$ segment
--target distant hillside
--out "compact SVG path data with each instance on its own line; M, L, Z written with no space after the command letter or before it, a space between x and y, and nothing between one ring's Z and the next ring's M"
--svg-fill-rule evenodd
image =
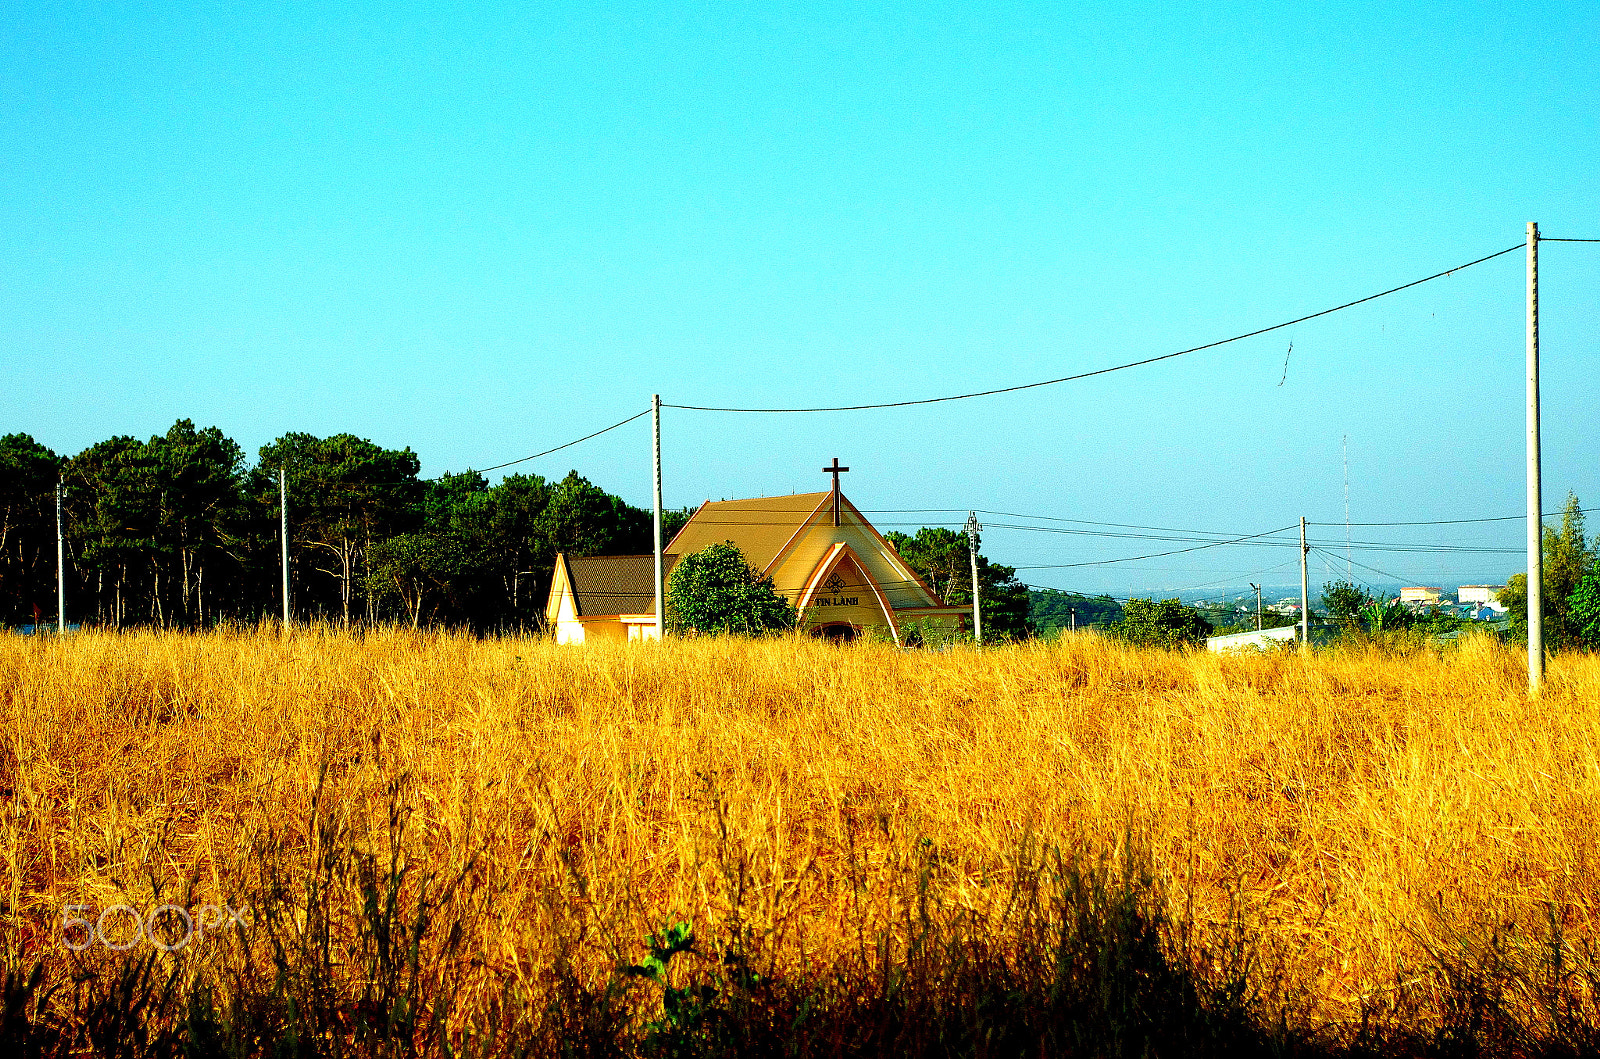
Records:
M1087 596L1077 593L1047 589L1029 589L1029 620L1040 633L1071 627L1071 610L1076 609L1078 626L1082 628L1091 625L1107 625L1122 620L1123 608L1117 601L1108 596Z

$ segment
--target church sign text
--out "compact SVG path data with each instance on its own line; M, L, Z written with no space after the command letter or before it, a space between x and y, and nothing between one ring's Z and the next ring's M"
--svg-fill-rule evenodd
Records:
M849 597L815 597L812 601L812 607L830 607L855 606L859 605L859 597L854 595Z

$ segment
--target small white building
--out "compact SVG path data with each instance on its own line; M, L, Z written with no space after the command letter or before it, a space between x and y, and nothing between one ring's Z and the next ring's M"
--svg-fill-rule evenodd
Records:
M1471 604L1491 607L1497 612L1502 612L1506 609L1499 601L1499 593L1504 589L1505 585L1462 585L1458 591L1458 601L1464 605Z
M1416 586L1414 587L1401 587L1399 599L1401 603L1439 604L1443 591L1442 587L1423 586Z

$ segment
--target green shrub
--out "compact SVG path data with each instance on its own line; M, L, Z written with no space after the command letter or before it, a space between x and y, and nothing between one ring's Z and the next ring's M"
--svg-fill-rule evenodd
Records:
M1195 608L1184 605L1179 599L1173 598L1157 602L1150 599L1130 599L1125 607L1123 620L1112 626L1113 634L1135 645L1163 647L1199 646L1213 633L1213 626L1199 614Z
M774 589L772 580L750 567L737 547L730 542L712 545L682 558L675 564L668 582L666 606L669 632L682 633L759 635L792 629L797 621L794 607Z

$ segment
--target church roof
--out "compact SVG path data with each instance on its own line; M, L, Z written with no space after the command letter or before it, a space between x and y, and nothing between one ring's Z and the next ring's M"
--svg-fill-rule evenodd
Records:
M690 554L714 544L734 539L748 564L764 572L815 512L831 498L830 491L763 498L705 502L672 540L666 551L675 555Z
M654 611L655 600L653 555L564 557L578 615L584 617L626 614L647 614ZM665 571L669 573L676 559L676 555L665 555L664 560Z

